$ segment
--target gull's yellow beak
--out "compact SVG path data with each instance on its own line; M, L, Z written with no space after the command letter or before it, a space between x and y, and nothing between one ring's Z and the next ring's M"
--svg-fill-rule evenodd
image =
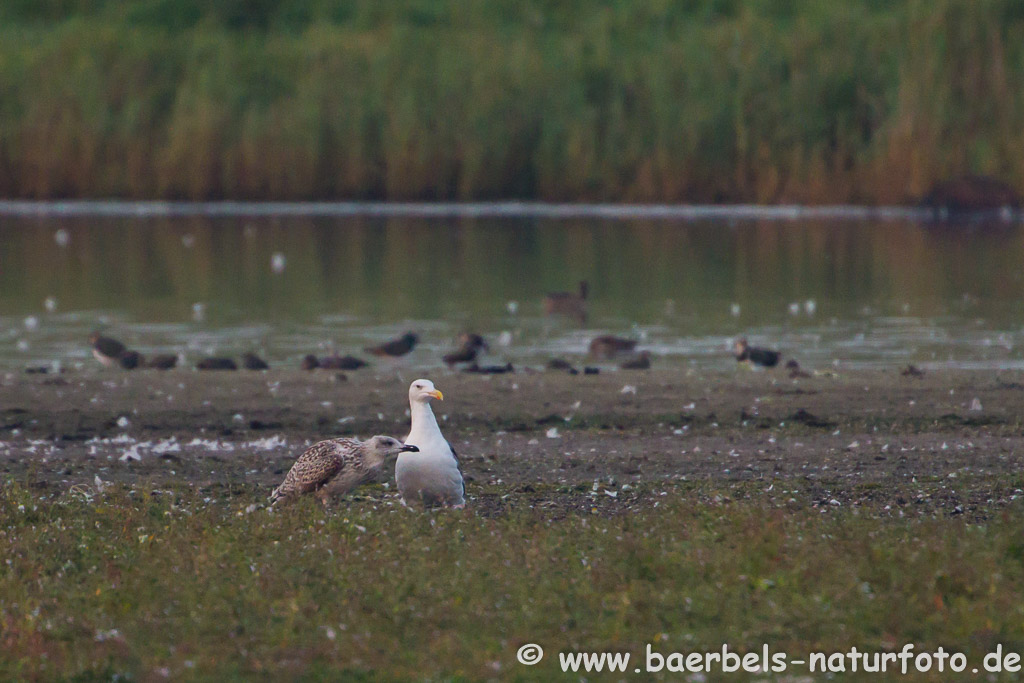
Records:
M428 395L439 400L444 400L442 392L439 390L435 390L431 392L428 392Z

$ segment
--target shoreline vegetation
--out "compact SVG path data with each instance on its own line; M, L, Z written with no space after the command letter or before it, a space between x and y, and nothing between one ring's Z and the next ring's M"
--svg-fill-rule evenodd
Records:
M664 370L572 375L551 371L484 377L440 370L431 373L444 393L444 433L458 449L470 499L466 510L413 514L400 505L390 465L379 483L364 486L326 510L311 498L268 512L266 498L308 443L328 436L406 433L406 382L368 368L338 382L334 373L291 370L216 375L179 370L123 373L91 363L80 372L0 376L0 455L0 635L1 680L321 680L386 681L569 680L559 667L558 652L630 652L642 668L647 643L660 653L718 651L759 652L763 644L805 660L810 652L898 652L909 642L920 652L961 652L978 669L990 651L1024 652L1024 598L1022 372L929 371L906 377L895 368L787 380L781 372ZM540 643L547 654L535 668L516 663L516 651L526 643ZM847 669L851 681L878 679ZM947 680L928 672L912 680ZM809 672L793 666L790 681Z
M1024 7L1009 0L913 0L905 3L724 0L490 3L414 0L394 2L228 0L209 5L199 0L10 0L0 9L0 197L237 200L494 200L728 203L915 204L937 181L972 173L998 177L1019 191L1024 188L1024 92L1013 86L1024 77Z

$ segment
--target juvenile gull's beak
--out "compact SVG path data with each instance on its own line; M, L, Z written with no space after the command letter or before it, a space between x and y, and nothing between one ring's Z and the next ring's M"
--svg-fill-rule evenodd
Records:
M406 444L400 447L400 452L419 452L419 449L416 445Z
M431 392L428 392L428 395L439 400L440 400L444 401L442 392L439 390L435 390Z

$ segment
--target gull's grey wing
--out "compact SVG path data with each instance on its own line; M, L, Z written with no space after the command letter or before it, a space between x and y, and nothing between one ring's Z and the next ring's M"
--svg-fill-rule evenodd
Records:
M464 476L461 469L461 465L456 451L450 442L450 441L445 440L451 451L452 455L456 462L457 469L459 473L460 479L462 479L462 492L463 498L465 495L465 485Z

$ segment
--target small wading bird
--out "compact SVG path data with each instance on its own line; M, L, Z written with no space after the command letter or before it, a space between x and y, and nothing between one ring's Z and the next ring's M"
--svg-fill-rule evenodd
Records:
M171 354L159 354L149 358L145 365L145 367L163 370L172 369L177 365L178 359L177 355Z
M330 370L355 370L368 366L366 362L356 357L350 355L342 356L333 355L324 357L318 360L317 367Z
M777 351L761 348L749 346L746 338L741 338L735 342L734 349L734 354L738 362L748 361L756 365L764 367L773 367L777 365L780 359L781 354Z
M489 349L488 345L481 335L473 333L463 333L459 335L459 343L460 345L458 349L443 356L442 360L450 367L458 363L467 363L475 361L480 351Z
M790 372L790 378L794 379L803 378L808 378L812 377L811 373L804 370L795 359L792 359L787 362L785 366Z
M210 357L200 361L195 367L199 370L238 370L237 365L231 358L221 357Z
M408 332L402 336L375 347L368 347L363 349L368 353L378 356L399 357L403 356L410 352L419 341L418 336L414 333Z
M643 370L651 368L650 352L645 350L628 359L624 360L620 365L620 369L631 370Z
M595 338L590 342L589 349L589 356L596 358L611 359L621 354L632 352L637 345L637 341L611 335L602 335Z
M242 355L243 367L248 370L266 370L270 368L267 363L254 353L248 352Z
M578 374L578 370L567 360L560 358L555 358L548 361L545 367L549 370L567 371L571 374Z
M139 352L131 350L126 350L119 355L118 361L122 368L129 370L135 369L143 365L144 359L142 355Z
M480 366L475 362L464 368L463 372L469 373L486 374L499 374L514 373L515 371L513 365L509 362L504 365L490 365Z
M902 376L921 378L926 374L921 370L912 364L910 364L900 372Z
M408 505L421 505L428 508L446 506L461 508L465 506L465 486L455 451L441 433L429 402L433 399L443 400L443 395L429 380L419 379L412 382L409 391L411 419L411 429L405 443L417 446L418 452L401 453L396 463L396 481L404 503Z
M545 295L542 302L544 311L546 315L560 314L576 318L582 322L586 317L586 302L589 288L587 281L580 281L578 293L564 292L553 292Z
M300 455L287 474L281 485L274 489L270 497L272 506L282 499L286 501L308 493L314 493L326 508L331 497L343 495L363 483L376 478L388 458L404 453L414 453L418 450L416 446L403 444L390 436L377 435L364 442L350 438L331 439L316 443Z
M89 336L89 341L92 347L94 357L101 363L108 367L112 367L118 361L120 357L127 349L123 343L112 338L101 336L99 332L94 332Z

